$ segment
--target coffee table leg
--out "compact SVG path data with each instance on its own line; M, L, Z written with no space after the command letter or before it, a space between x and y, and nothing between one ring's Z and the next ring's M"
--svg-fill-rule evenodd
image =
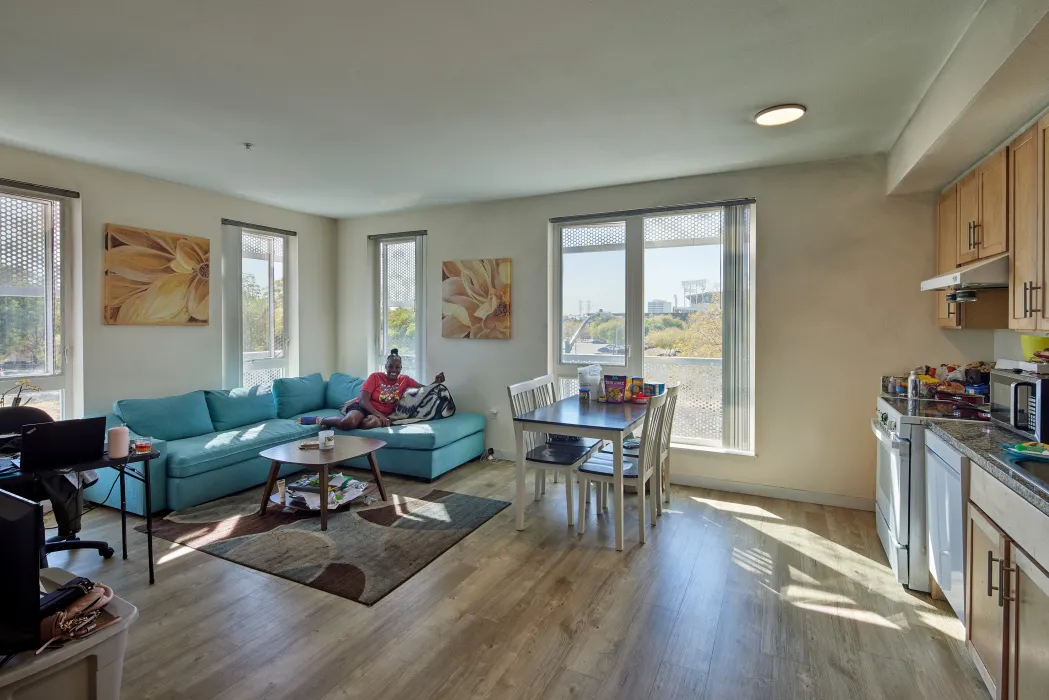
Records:
M388 500L386 491L382 479L381 475L374 452L368 453L368 459L377 485L382 499L384 502Z
M279 461L273 460L262 498L259 514L260 517L265 514L269 502L270 496L276 484L281 464Z
M328 491L327 491L329 479L328 474L328 465L321 465L319 468L320 482L320 514L321 530L324 531L327 529L328 508Z

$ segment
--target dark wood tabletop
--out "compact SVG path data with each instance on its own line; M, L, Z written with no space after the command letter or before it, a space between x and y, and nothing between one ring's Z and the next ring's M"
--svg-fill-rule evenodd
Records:
M515 422L596 428L614 430L624 430L636 424L638 420L643 418L647 409L647 404L596 402L598 401L580 402L578 397L573 396L516 417Z
M277 462L307 466L331 465L371 453L387 445L384 441L375 439L337 435L335 439L335 447L329 450L311 449L299 449L300 440L295 441L270 448L259 453L261 457Z

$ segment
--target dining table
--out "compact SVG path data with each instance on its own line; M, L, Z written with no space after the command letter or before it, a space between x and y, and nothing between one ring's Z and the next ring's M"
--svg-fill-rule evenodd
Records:
M514 418L517 453L515 510L517 531L525 528L524 512L525 504L525 465L527 456L524 449L524 432L535 432L605 440L612 445L614 476L613 490L615 545L618 551L624 550L624 522L623 513L624 489L623 442L642 425L647 408L646 404L582 401L575 395L520 415Z

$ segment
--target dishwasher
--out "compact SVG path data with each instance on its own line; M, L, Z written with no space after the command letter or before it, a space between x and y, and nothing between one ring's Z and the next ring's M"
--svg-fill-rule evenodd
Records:
M927 543L930 576L935 581L959 619L965 622L965 552L964 539L969 461L934 434L927 430L925 443Z

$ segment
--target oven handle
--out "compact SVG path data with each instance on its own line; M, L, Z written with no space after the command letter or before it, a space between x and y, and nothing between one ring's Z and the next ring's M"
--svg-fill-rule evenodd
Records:
M1011 383L1010 408L1010 412L1009 421L1013 428L1020 430L1029 430L1029 426L1022 427L1017 424L1018 418L1018 406L1019 402L1018 397L1019 387L1024 386L1035 387L1032 382L1019 381Z
M876 438L886 446L889 450L898 450L906 446L910 442L908 440L896 437L892 435L881 427L880 423L872 417L871 422L871 428Z

